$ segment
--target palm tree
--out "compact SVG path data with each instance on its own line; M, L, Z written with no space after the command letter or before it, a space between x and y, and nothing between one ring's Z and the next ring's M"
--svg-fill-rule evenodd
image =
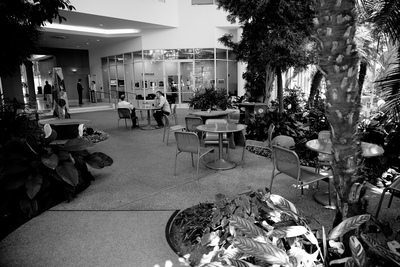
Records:
M381 91L381 95L386 102L382 110L386 115L383 124L386 125L398 125L400 121L400 44L400 27L398 26L400 22L400 0L382 0L378 1L374 0L361 0L365 13L365 21L372 23L375 28L375 32L382 34L388 41L388 52L384 54L386 55L385 62L389 63L388 67L384 73L378 77L377 90ZM397 136L399 135L400 131L399 127L395 127L390 130L397 132Z
M337 192L338 206L335 222L339 222L348 217L364 213L364 208L360 199L353 199L352 194L359 191L362 186L363 179L357 172L361 149L360 142L357 134L357 122L359 118L360 106L360 101L357 78L359 63L359 58L355 41L355 36L357 20L357 14L355 10L355 2L350 0L330 1L322 1L316 5L317 13L315 24L317 35L320 42L319 51L319 67L326 78L327 91L326 96L326 116L331 125L332 133L332 139L334 184Z

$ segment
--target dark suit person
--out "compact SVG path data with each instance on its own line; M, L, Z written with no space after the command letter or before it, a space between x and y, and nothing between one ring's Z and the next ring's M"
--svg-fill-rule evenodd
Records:
M82 87L81 81L83 80L79 79L77 84L77 88L79 99L79 104L83 104L82 99L83 85Z

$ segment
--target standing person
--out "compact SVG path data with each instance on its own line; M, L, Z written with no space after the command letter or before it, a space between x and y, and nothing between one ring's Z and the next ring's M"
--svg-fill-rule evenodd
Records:
M80 105L84 104L82 100L82 97L83 87L81 83L82 79L79 79L77 84L77 88L79 99L79 103Z
M97 102L96 95L96 83L97 82L93 81L91 83L91 99L92 103L93 103Z
M131 112L132 124L132 128L136 127L137 125L137 119L138 119L136 115L135 109L132 103L125 101L125 95L122 94L120 97L120 100L117 105L117 108L128 108Z
M153 115L157 123L157 124L156 128L160 128L164 127L162 120L163 113L164 114L169 115L171 112L170 106L166 98L164 97L162 92L161 91L157 91L156 94L155 107L161 108L161 110L157 110Z
M44 92L44 100L46 100L46 107L49 107L52 103L52 90L51 85L47 82L49 81L45 81Z

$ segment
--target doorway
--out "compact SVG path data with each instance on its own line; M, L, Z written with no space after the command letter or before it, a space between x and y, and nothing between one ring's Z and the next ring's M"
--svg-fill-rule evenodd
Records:
M169 61L165 61L165 75L167 84L165 85L166 91L166 96L169 102L177 104L181 107L183 106L187 106L190 101L190 99L193 95L194 91L194 83L193 66L194 64L192 60L173 60Z

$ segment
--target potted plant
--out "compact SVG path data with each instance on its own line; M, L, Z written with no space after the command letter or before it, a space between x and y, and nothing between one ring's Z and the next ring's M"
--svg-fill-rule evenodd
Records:
M229 96L224 89L204 88L198 88L194 93L193 97L190 98L189 107L195 109L199 109L205 111L210 109L213 110L220 109L225 110L228 108L232 108L232 104Z
M49 125L45 125L43 129L38 126L37 120L29 114L17 112L23 104L5 101L5 105L0 106L0 170L0 221L2 225L1 238L30 219L64 200L72 200L75 195L87 188L94 179L87 166L99 169L113 164L113 160L105 154L100 152L89 152L94 143L79 137L68 140L64 145L55 145L51 143L57 138L57 133Z
M215 202L198 205L174 214L167 226L166 232L169 243L187 266L312 266L326 266L334 264L346 264L346 266L381 266L393 264L400 264L400 257L375 241L368 232L369 227L364 227L369 222L371 215L360 215L346 219L326 234L324 228L319 231L311 230L303 214L293 203L278 195L270 194L269 190L248 190L232 200L221 194L216 196ZM347 255L343 254L345 246L341 241L344 234L352 233L349 246L352 253Z

